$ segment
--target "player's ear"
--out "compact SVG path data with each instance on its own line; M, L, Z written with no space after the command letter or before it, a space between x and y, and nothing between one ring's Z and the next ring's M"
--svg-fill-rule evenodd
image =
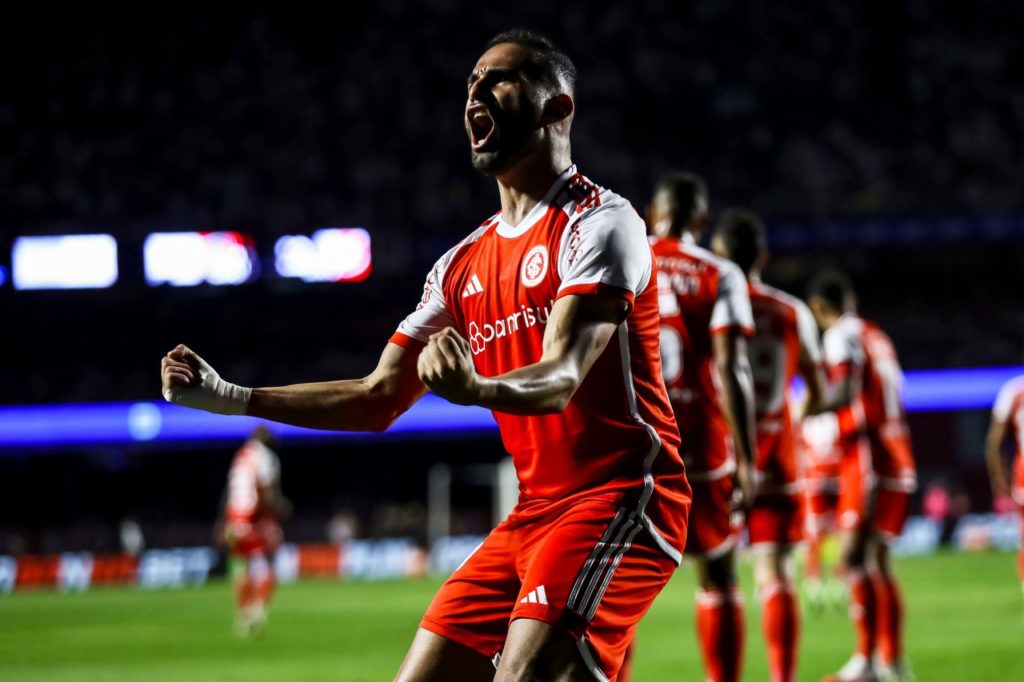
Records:
M542 111L541 122L545 126L565 120L572 116L574 109L574 102L571 96L564 93L560 93L549 98L545 103Z

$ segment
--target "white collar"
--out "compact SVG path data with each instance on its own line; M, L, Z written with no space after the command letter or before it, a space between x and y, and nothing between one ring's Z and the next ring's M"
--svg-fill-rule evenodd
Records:
M696 239L692 233L688 231L683 231L680 240L685 244L693 245L697 245L698 243Z
M557 194L572 175L577 173L575 163L563 171L553 183L542 200L537 203L517 225L512 226L505 222L499 213L496 231L501 237L514 238L523 234L533 226L547 210Z

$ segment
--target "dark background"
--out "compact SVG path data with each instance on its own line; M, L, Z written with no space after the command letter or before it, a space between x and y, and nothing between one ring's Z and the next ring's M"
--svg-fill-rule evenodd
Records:
M28 293L0 285L3 355L0 361L0 404L156 399L158 358L179 340L195 347L233 382L261 385L356 376L368 373L394 327L418 300L424 275L436 257L498 208L494 183L471 170L462 122L466 76L491 34L521 25L547 33L573 57L581 71L573 154L583 173L632 200L642 212L658 174L679 167L699 172L710 184L713 211L733 204L757 210L768 223L776 259L765 278L800 295L809 276L824 266L840 266L854 275L864 313L890 331L907 369L1018 364L1024 359L1024 47L1024 5L1012 2L595 2L560 4L527 0L509 8L449 1L428 3L384 2L362 6L258 3L241 8L178 5L126 10L80 4L18 9L0 30L0 264L9 267L10 245L18 235L107 232L119 239L121 276L112 290ZM187 523L193 541L207 533L232 447L213 450L8 453L0 459L0 525L7 530L6 551L44 551L101 543L69 530L93 524L97 538L127 515L144 520L158 539L170 523ZM374 238L374 275L361 284L311 285L264 279L240 287L148 288L141 274L141 243L149 232L188 229L236 230L252 234L265 261L276 237L328 226L364 226ZM372 530L375 502L357 494L372 488L378 502L421 503L426 466L435 461L495 461L501 444L488 440L285 449L284 481L311 524L291 531L305 538L337 509L356 509ZM980 458L986 414L915 415L912 422L925 481L943 479L971 491L978 507L988 504ZM384 457L398 474L374 479ZM467 493L468 508L487 506L477 493Z

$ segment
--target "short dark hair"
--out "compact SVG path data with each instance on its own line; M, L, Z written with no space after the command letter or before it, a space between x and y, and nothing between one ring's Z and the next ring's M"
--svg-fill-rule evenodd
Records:
M487 42L486 49L502 44L511 43L525 48L531 53L532 69L527 75L546 86L560 90L567 90L567 94L574 95L578 78L578 73L575 65L567 55L555 46L551 40L540 34L526 29L515 29L502 32L496 35Z
M707 201L708 195L708 188L706 182L699 176L690 172L676 171L664 174L659 179L655 187L655 193L666 192L670 193L675 201L678 216L684 220L691 215L696 207L698 199L702 197Z
M729 258L737 264L745 273L749 273L760 255L767 250L767 240L764 224L756 214L740 208L728 208L722 211L716 223L714 236L721 240Z
M828 269L817 273L812 279L808 287L808 298L820 298L838 311L844 311L854 295L854 287L849 277L841 271L834 269Z

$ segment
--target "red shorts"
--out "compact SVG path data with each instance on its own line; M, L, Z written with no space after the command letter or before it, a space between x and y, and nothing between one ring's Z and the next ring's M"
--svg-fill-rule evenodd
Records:
M675 571L676 563L656 545L635 512L605 500L589 498L560 513L526 523L507 520L494 529L477 550L452 575L439 590L419 626L472 649L495 661L503 649L509 624L518 617L539 620L561 629L578 642L579 651L597 678L615 679L638 622Z
M838 479L823 479L815 480L811 479L806 481L806 486L804 495L805 505L805 533L812 538L816 538L826 533L834 532L837 528L836 510L838 506L839 490Z
M284 540L280 525L274 519L261 519L254 522L238 521L229 521L226 530L228 545L231 553L237 556L248 557L257 554L273 554Z
M851 530L869 522L872 530L893 538L900 534L907 516L911 494L908 490L890 487L885 480L880 481L870 468L870 455L867 456L867 467L862 452L858 450L844 457L840 465L841 488L838 503L838 525L841 530Z
M791 547L801 542L804 536L805 514L803 496L795 495L774 494L757 496L747 516L747 525L750 547L756 551L765 551L776 548Z
M687 556L715 558L730 550L736 544L742 524L740 516L732 511L731 502L733 487L732 478L727 475L709 481L703 480L691 481L692 500L684 552Z

